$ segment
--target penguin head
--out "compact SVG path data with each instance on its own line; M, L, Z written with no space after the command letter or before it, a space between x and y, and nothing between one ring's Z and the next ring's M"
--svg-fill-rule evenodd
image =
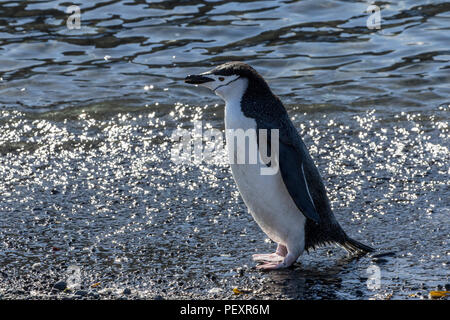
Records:
M270 90L264 79L250 66L242 62L229 62L218 66L211 70L197 75L190 75L185 78L185 82L191 84L195 84L203 86L213 90L215 94L221 97L226 101L228 101L234 98L241 98L248 87L257 87L261 89Z

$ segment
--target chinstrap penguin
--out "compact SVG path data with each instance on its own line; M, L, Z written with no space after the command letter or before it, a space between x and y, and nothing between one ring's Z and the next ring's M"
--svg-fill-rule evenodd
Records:
M268 270L290 267L303 252L325 244L335 244L341 246L351 254L359 254L373 251L372 248L350 238L341 227L335 218L321 177L304 143L289 117L287 112L279 98L273 94L265 80L250 66L241 62L230 62L218 66L212 70L198 75L188 75L184 82L191 84L198 84L212 90L225 101L225 130L240 129L254 129L255 134L261 129L279 129L279 144L276 164L278 169L275 174L267 175L261 174L261 168L275 164L265 163L260 160L255 164L235 163L236 153L245 152L241 146L230 148L231 144L227 134L226 141L232 174L241 195L252 216L264 232L278 245L275 253L253 255L253 259L262 263L256 268ZM271 139L266 139L268 151ZM261 141L256 137L259 146Z

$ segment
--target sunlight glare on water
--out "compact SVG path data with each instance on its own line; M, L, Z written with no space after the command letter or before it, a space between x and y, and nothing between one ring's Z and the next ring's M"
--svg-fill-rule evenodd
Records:
M0 237L0 298L53 297L52 284L66 278L67 267L76 266L82 270L81 288L91 291L91 297L121 297L124 288L132 288L133 298L234 298L232 288L249 288L251 293L236 298L287 299L370 299L426 297L429 291L448 283L449 187L449 80L450 56L448 26L450 7L445 1L406 1L381 3L382 23L380 31L366 28L368 2L322 1L224 2L118 1L94 1L81 5L82 29L67 30L65 1L0 1ZM175 129L193 130L199 120L204 130L216 129L223 133L223 102L207 89L183 84L185 75L206 71L219 63L238 59L249 63L262 74L282 100L304 140L324 180L337 219L349 235L376 248L378 253L395 252L383 258L364 257L356 261L347 258L342 250L328 246L301 257L295 269L265 274L255 271L251 254L274 251L274 244L262 233L247 211L231 175L224 151L217 162L203 162L180 165L170 159L176 143L170 138ZM381 268L381 288L372 291L366 286L367 268L373 264Z

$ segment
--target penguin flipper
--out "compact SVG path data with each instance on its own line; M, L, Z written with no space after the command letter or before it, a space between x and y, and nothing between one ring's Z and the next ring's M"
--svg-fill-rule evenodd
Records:
M319 224L320 219L313 202L309 189L303 167L303 162L301 156L293 145L287 144L280 139L279 146L279 167L284 184L299 210L304 214L306 218L310 219Z

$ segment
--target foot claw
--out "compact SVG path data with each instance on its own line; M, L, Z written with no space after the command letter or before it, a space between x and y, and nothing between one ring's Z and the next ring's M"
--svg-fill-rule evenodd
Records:
M280 269L284 267L282 263L267 262L260 265L256 266L256 269L264 271L268 271L273 270Z

